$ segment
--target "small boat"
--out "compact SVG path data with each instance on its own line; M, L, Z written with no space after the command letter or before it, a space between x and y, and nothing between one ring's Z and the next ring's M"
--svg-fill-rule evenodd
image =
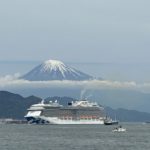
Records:
M126 132L126 128L124 128L121 126L115 128L111 131L116 132Z
M106 118L104 121L104 125L116 125L120 122L117 120L113 120L110 118Z

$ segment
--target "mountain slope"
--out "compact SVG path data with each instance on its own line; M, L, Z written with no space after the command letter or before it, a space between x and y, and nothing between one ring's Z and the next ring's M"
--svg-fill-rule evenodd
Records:
M92 79L92 76L86 74L70 67L69 67L60 61L54 60L48 60L33 69L29 72L20 78L32 81L39 81L56 80L87 80Z
M35 103L39 103L41 100L42 99L34 96L32 96L25 98L17 94L12 93L5 91L0 91L0 118L8 118L19 119L23 119L25 114L26 114L27 108L29 108L31 105Z
M121 108L115 109L113 109L109 107L105 107L106 114L111 117L111 118L116 119L122 122L143 122L150 121L150 113L137 111L135 110L130 110Z

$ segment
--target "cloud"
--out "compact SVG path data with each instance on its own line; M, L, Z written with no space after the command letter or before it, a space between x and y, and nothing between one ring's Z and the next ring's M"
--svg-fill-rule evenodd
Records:
M149 92L150 94L150 83L146 83L138 84L136 82L132 81L123 82L119 81L103 80L97 80L81 81L71 81L67 80L61 81L56 80L54 81L31 81L19 79L17 78L21 75L17 74L13 74L15 75L7 75L3 77L0 77L0 90L4 90L16 88L70 88L68 89L73 88L84 89L83 93L84 92L87 90L92 90L111 89L120 89L133 90L137 90L143 92Z

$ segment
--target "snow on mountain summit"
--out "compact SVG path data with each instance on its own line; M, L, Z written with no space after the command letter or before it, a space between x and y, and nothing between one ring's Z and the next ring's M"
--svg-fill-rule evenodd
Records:
M49 70L50 68L50 70L54 69L55 70L60 69L64 67L64 65L61 61L55 60L48 60L46 61L42 64L43 66L44 71L45 70Z
M48 60L44 62L20 78L22 78L28 80L35 81L39 81L56 80L87 80L92 79L92 76L88 75L73 68L69 67L62 62L57 60Z
M46 61L42 64L41 72L42 71L43 72L54 71L58 71L59 70L62 74L64 76L65 78L65 76L64 72L68 70L66 69L70 69L66 67L68 66L63 65L65 64L60 61L56 60L48 60Z

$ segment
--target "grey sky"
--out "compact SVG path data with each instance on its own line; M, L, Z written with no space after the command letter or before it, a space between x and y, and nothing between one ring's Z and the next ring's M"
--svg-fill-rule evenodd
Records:
M149 55L150 57L150 41L149 43L150 35L150 0L128 0L124 1L120 0L57 0L0 0L0 60L45 60L50 58L53 59L59 59L63 61L82 62L127 62L125 61L133 62L150 62Z

